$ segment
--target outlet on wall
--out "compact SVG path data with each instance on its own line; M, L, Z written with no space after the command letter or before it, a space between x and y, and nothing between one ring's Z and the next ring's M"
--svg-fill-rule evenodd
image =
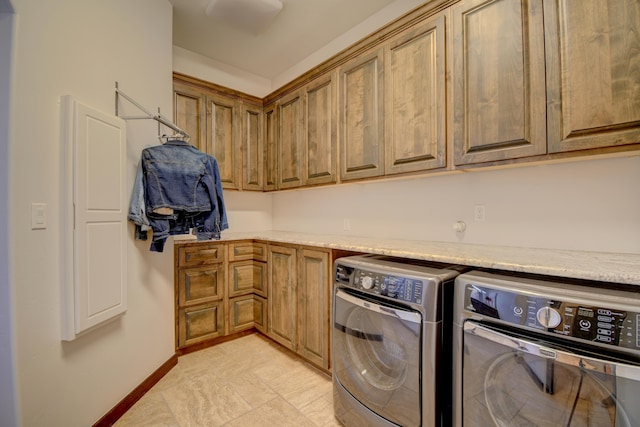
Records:
M347 231L350 230L351 230L350 221L350 219L348 218L344 218L343 221L343 230Z
M485 205L479 204L478 204L474 206L474 220L477 221L482 222L486 220L486 212Z

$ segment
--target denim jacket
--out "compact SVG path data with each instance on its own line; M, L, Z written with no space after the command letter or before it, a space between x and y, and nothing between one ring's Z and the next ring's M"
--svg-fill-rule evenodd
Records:
M212 239L219 239L221 230L228 229L228 225L217 161L214 157L201 152L184 141L171 140L162 145L145 148L142 152L141 160L134 184L128 218L136 224L137 238L144 238L142 232L150 228L153 232L153 240L150 250L162 252L167 236L177 234L187 234L191 228L199 240Z

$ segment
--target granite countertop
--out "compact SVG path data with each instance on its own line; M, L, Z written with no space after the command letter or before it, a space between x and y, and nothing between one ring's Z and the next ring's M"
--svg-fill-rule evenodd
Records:
M325 235L306 233L271 231L259 231L242 233L223 232L221 241L253 239L345 250L465 265L478 267L555 276L636 285L640 285L640 254L608 253L566 250L542 249L440 242L401 240L355 236ZM185 242L181 238L175 242Z

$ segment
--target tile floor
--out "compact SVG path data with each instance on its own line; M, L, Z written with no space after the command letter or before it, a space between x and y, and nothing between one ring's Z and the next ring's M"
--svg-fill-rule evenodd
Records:
M260 334L253 334L232 341L179 357L178 364L115 423L115 427L169 426L173 427L226 426L241 427L260 426L279 427L283 426L310 427L341 426L333 415L331 378Z

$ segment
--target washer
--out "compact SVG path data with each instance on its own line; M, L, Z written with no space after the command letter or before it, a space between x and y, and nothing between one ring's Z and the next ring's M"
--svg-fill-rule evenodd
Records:
M335 280L333 306L333 325L332 338L334 409L336 417L346 426L441 426L442 408L440 387L449 384L438 384L442 372L450 372L450 368L443 368L450 357L441 357L441 351L450 349L450 341L443 345L443 325L450 322L443 322L443 304L451 303L454 279L465 267L413 261L377 255L364 255L338 259L335 263Z
M586 282L564 279L516 276L474 271L459 275L455 282L454 325L454 425L468 427L513 426L639 426L640 420L640 292L631 286Z

